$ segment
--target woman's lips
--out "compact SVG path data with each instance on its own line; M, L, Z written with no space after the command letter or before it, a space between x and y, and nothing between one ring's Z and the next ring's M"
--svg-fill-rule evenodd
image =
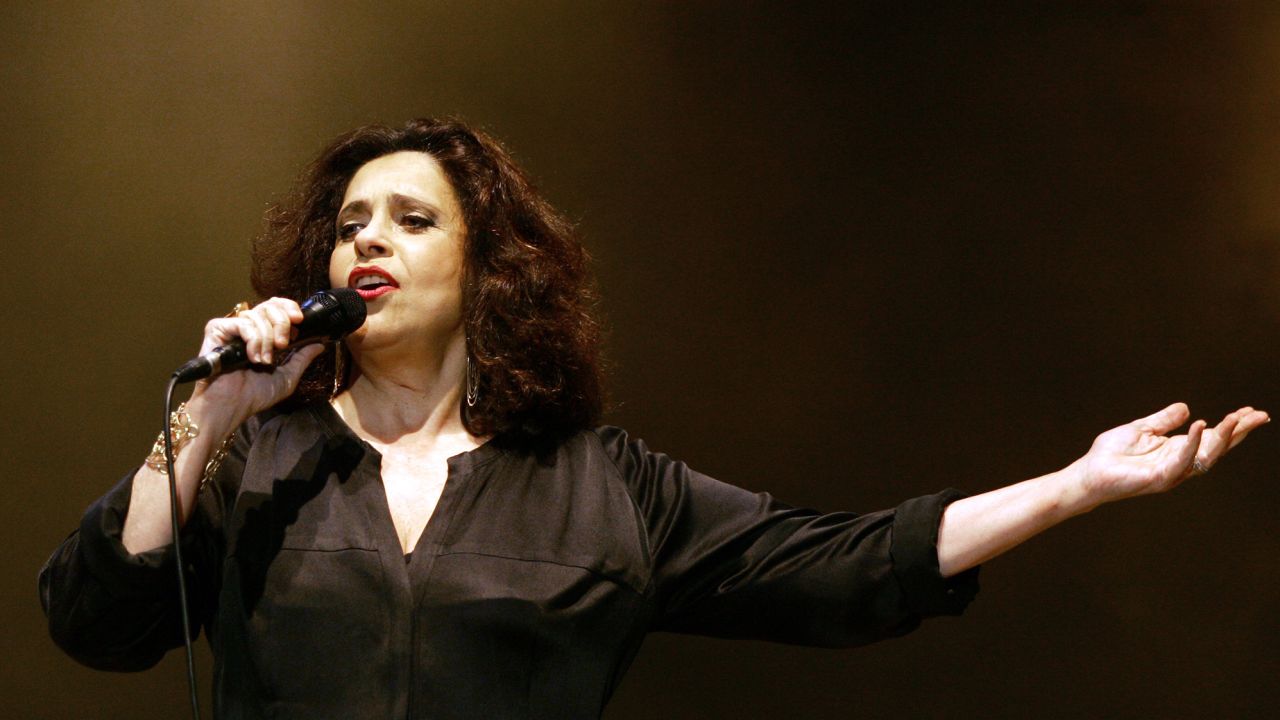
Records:
M353 269L348 278L348 286L355 290L366 302L376 298L398 288L398 283L391 274L376 266L366 266ZM367 277L382 282L359 283L361 279Z
M379 297L396 289L393 285L380 285L366 289L356 289L356 291L361 298L367 302L375 298Z

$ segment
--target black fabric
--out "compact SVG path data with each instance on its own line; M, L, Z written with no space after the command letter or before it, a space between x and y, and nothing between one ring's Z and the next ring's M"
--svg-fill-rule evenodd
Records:
M215 656L215 718L597 718L648 631L661 630L828 646L860 644L908 632L929 615L959 614L977 591L976 569L947 580L939 577L935 545L940 512L960 494L950 491L909 501L893 512L819 514L718 482L647 448L615 427L580 433L548 456L531 456L494 442L449 459L449 477L433 516L410 556L403 554L380 483L380 454L353 434L329 406L320 405L285 414L259 416L239 429L230 456L204 490L182 536L194 622L206 631ZM144 670L182 642L171 547L134 556L120 542L133 473L87 510L80 528L56 550L40 575L40 593L55 641L81 663L109 670Z

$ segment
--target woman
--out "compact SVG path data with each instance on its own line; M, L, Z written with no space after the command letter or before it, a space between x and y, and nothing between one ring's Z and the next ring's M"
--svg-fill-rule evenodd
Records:
M177 424L199 430L178 452L176 470L194 620L207 631L215 655L215 713L219 718L597 717L649 629L826 645L853 645L908 632L927 616L960 613L976 593L976 566L1055 523L1109 501L1166 489L1207 468L1269 417L1244 407L1211 429L1196 420L1185 435L1167 436L1190 417L1181 403L1100 435L1088 453L1064 470L971 498L950 490L869 515L798 510L707 478L610 428L597 428L602 389L584 254L568 226L533 190L495 141L454 121L418 120L402 128L364 127L336 141L308 171L294 197L278 209L254 251L253 283L266 302L207 324L201 353L240 336L259 371L230 373L198 385ZM172 583L172 542L165 477L146 463L90 509L41 574L42 597L56 642L86 665L123 671L148 667L182 640ZM337 347L307 346L283 358L300 299L325 287L354 287L369 304L366 324Z

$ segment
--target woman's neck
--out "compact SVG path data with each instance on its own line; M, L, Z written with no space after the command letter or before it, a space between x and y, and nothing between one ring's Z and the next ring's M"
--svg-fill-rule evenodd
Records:
M362 353L356 357L351 386L332 401L333 407L357 434L378 445L411 444L425 450L438 449L453 450L474 448L484 440L470 435L462 423L460 405L465 379L465 342L460 338L455 342L450 342L444 352L408 360L403 356L389 357L381 353Z

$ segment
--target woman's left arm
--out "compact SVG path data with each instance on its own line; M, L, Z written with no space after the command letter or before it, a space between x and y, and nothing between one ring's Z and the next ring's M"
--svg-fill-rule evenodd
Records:
M937 541L939 569L944 578L953 576L999 555L1052 526L1110 501L1169 490L1193 475L1203 473L1256 428L1270 421L1266 412L1246 407L1227 415L1215 428L1207 429L1204 421L1193 422L1186 435L1166 435L1187 421L1191 413L1186 405L1178 402L1154 414L1113 429L1098 436L1087 454L1063 470L952 503L944 511Z

